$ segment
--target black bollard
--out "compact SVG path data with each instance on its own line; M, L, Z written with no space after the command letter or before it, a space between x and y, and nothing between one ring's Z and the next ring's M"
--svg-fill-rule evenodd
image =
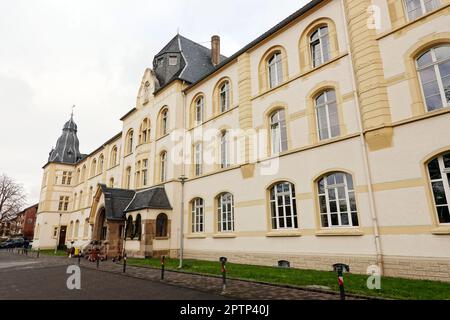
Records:
M37 253L37 258L39 258L40 254L40 248L38 248Z
M161 280L164 280L165 264L165 256L162 256L161 259Z
M79 253L78 256L78 266L80 266L81 262L81 253Z
M99 268L99 264L100 260L98 256L96 262L97 270Z
M338 281L340 293L340 298L341 300L345 300L346 298L345 294L344 281L343 273L345 272L349 272L350 270L349 266L344 264L339 263L334 265L333 266L334 271L337 272L338 277Z
M221 266L222 280L222 293L225 293L226 291L226 265L227 259L226 257L222 257L220 258Z
M128 255L124 254L123 263L123 273L126 273L127 257L127 256Z

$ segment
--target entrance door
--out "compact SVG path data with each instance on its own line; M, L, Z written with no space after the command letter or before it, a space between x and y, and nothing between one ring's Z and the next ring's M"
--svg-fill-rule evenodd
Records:
M59 239L58 248L64 248L66 239L66 235L67 227L65 226L61 226L60 228Z

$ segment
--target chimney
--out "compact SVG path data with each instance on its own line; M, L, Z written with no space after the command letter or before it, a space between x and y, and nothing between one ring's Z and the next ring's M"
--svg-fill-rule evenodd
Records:
M220 38L218 35L214 35L211 39L211 61L214 66L215 66L220 63Z

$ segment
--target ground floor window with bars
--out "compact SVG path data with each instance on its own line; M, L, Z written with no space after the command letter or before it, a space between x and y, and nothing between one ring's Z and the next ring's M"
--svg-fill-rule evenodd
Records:
M296 206L295 189L294 185L288 182L280 182L271 187L270 192L270 204L272 225L272 229L276 230L289 229L294 229L298 228L297 211Z
M228 193L224 193L218 197L218 232L230 232L234 231L234 209L233 198L232 194Z
M321 178L318 183L318 192L322 228L343 227L355 227L359 226L356 203L356 200L352 176L346 173L340 172L336 172L327 175Z

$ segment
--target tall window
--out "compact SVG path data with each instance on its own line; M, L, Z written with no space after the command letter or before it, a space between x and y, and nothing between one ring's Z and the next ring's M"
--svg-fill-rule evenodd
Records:
M202 174L203 168L203 152L202 143L197 143L194 147L194 170L195 176L199 176Z
M160 128L160 135L162 136L167 134L168 133L169 117L169 112L167 108L161 112Z
M98 161L98 168L97 173L99 174L103 172L104 162L104 158L103 154L101 154Z
M112 167L116 166L117 162L117 157L118 151L117 146L114 146L111 152L110 167Z
M110 178L109 185L110 188L114 188L114 178L112 178L114 177Z
M79 235L79 224L80 224L79 220L76 220L74 230L74 239L78 239Z
M428 170L431 183L431 187L433 194L435 204L438 217L439 223L444 224L450 223L450 213L449 209L450 201L450 152L431 160L428 164Z
M313 67L317 67L330 60L330 56L329 47L329 40L328 27L324 26L319 28L310 36L310 44L312 59Z
M195 100L195 106L194 125L198 125L202 123L203 122L204 108L204 100L203 96L201 96Z
M67 196L60 196L58 206L58 211L68 211L69 199L69 197Z
M62 180L61 184L64 185L71 185L72 176L72 172L64 171L63 173Z
M422 86L422 89L428 112L450 106L450 45L442 45L433 48L421 55L417 60L417 66Z
M229 135L227 131L223 131L220 136L220 163L222 170L223 168L227 168L230 166L229 159Z
M142 173L141 180L142 178L141 184L143 187L147 186L148 182L148 159L144 159L142 162Z
M405 5L409 21L414 20L423 15L438 8L440 5L439 0L405 0Z
M285 115L285 110L278 110L273 113L270 118L270 126L271 142L271 146L272 154L274 155L278 154L287 150L287 135Z
M126 150L127 154L131 154L133 151L133 134L134 134L133 130L131 130L127 133L126 142Z
M270 205L271 211L272 229L276 230L281 229L293 229L298 228L297 213L296 204L295 189L294 185L288 182L281 182L274 185L270 190Z
M82 208L83 204L83 192L81 189L79 197L79 202L78 207L79 209Z
M94 177L96 174L97 160L95 159L93 159L91 164L90 177Z
M75 181L77 185L82 181L80 181L81 177L81 169L78 168L76 172L76 174Z
M281 52L275 52L269 59L267 63L268 63L268 70L269 82L270 88L273 88L277 86L282 83L283 79L282 61L282 57Z
M73 210L76 210L77 208L77 204L78 196L76 192L74 195L73 206Z
M192 233L200 233L204 232L204 203L203 199L199 198L197 198L192 201Z
M233 195L229 193L223 193L218 198L218 232L230 232L234 231L234 210Z
M135 177L135 187L138 188L140 187L141 181L141 161L138 161L135 166L136 170Z
M143 120L143 121L140 128L139 139L139 143L141 144L148 143L150 140L150 122L148 118L147 118Z
M156 237L162 238L163 237L167 237L168 235L168 219L166 214L162 213L158 215L156 221Z
M229 111L230 103L230 85L228 81L225 81L220 87L219 97L220 103L220 112L226 112L228 109Z
M142 215L138 214L135 221L134 231L133 234L133 238L136 240L141 240L142 227L141 222L141 216Z
M359 225L357 213L356 200L352 176L348 174L340 172L335 172L322 177L318 182L318 189L319 203L321 218L321 223L323 228L340 227L354 227Z
M127 167L125 173L125 187L126 189L130 189L131 185L131 167Z
M131 239L133 236L133 231L134 227L133 224L133 217L131 216L129 216L127 220L126 227L126 237L127 239Z
M320 140L325 140L330 138L335 137L340 135L340 131L338 114L337 109L336 95L334 90L328 90L321 93L315 100L315 105L317 121L319 136Z
M86 219L84 223L83 237L84 239L88 238L89 234L89 219Z
M167 151L166 153L165 151L160 154L160 182L165 182L167 177Z

